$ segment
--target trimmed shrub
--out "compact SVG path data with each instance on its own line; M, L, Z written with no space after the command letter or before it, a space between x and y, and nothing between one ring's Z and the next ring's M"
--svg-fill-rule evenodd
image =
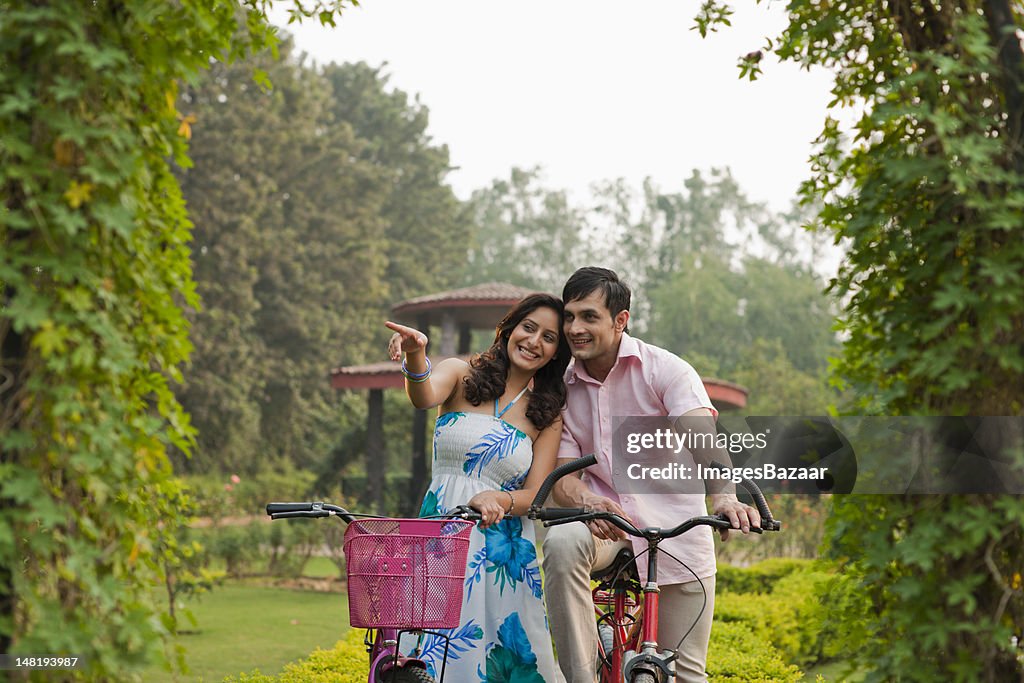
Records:
M803 675L798 668L785 662L780 652L743 623L717 623L712 632L708 658L708 678L715 683L795 683L803 679ZM303 683L307 681L322 683L365 683L368 668L367 657L363 643L363 630L352 629L332 650L315 650L308 658L290 664L277 676L265 675L257 671L226 678L224 683Z
M297 469L287 463L282 463L275 469L270 468L257 473L240 477L235 475L223 474L194 475L185 478L197 501L197 516L212 519L215 527L225 517L254 516L262 518L265 514L265 506L268 502L282 500L306 500L315 480L315 473Z
M770 558L762 561L745 568L741 568L725 564L719 564L716 576L717 591L726 591L734 593L768 593L772 591L779 580L795 572L805 570L815 566L814 561L810 560L791 558Z
M788 574L773 582L771 591L741 593L721 591L716 595L715 622L743 623L777 648L787 661L803 666L835 658L840 654L849 652L850 634L845 626L841 632L837 613L862 613L866 606L866 600L849 576L817 568L825 566L815 563L803 563L803 569ZM753 587L761 586L757 574L747 579L742 578L741 573L752 570L731 569L740 580L732 584Z
M803 680L803 674L796 666L786 663L778 650L743 623L731 622L721 622L714 625L709 646L707 669L708 679L714 683L740 682L747 683L796 683Z
M800 665L816 662L822 657L824 644L822 630L824 618L821 596L831 577L825 572L800 572L786 577L779 582L774 592L767 594L752 593L742 594L724 592L716 595L715 618L723 623L743 623L777 648L787 661Z
M255 522L242 526L229 526L204 529L202 536L204 545L208 548L209 555L223 560L227 574L234 577L256 573L261 559L261 545L264 541L264 530L265 524Z

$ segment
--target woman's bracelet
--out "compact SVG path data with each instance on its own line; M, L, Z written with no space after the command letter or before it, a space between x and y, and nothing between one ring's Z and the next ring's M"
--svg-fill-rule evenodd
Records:
M432 368L429 358L425 358L427 367L423 373L415 373L409 370L406 364L406 360L403 360L401 368L401 372L410 382L417 383L423 382L430 376Z
M509 491L504 491L509 495L510 501L508 508L504 511L504 515L508 516L511 515L515 505L515 500L513 494Z

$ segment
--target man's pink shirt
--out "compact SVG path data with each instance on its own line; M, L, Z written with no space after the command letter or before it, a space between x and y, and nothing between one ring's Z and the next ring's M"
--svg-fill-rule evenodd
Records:
M584 473L583 479L594 492L616 501L638 527L653 526L672 527L689 518L707 514L704 495L649 493L618 495L612 486L612 441L613 417L650 416L679 416L696 409L706 408L717 416L702 381L692 366L670 352L623 334L616 361L603 383L588 375L583 363L571 362L566 372L567 402L562 414L564 420L558 457L567 460L594 452L598 462ZM716 570L712 532L709 527L700 526L674 539L663 541L660 547L683 561L690 569L683 567L665 555L659 555L658 581L663 584L682 583L713 575ZM646 540L633 538L634 552L638 554L647 548ZM642 579L646 579L646 558L637 562Z

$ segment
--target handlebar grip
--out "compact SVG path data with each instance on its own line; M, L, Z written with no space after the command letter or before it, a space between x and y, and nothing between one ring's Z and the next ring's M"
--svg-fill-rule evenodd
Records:
M751 496L753 500L761 518L761 527L759 531L780 531L781 525L773 516L761 491L754 481L744 477L740 483ZM720 469L729 469L725 465L717 461L711 461L711 466Z
M288 503L274 502L267 504L266 510L271 519L279 519L293 517L319 518L332 516L336 516L346 523L351 523L354 519L353 515L343 508L332 504L320 502L292 502Z
M272 520L292 518L318 518L331 516L329 512L325 510L311 511L313 510L303 510L299 511L289 511L272 513L270 516Z
M716 528L735 530L731 525L731 520L723 513L721 514L715 515L715 519L725 523L724 525L715 525ZM757 527L751 526L749 530L754 533L760 534L767 530L771 531L772 530L777 530L765 527ZM762 524L764 524L764 520L762 520Z
M266 511L268 515L273 515L277 513L303 511L312 511L314 508L314 503L310 502L291 502L287 503L281 502L271 502L266 505Z
M565 475L584 469L593 465L597 462L596 456L592 453L563 464L555 468L544 481L531 504L531 508L539 508L543 505L555 483Z
M531 513L530 517L543 521L552 521L575 517L589 513L591 510L584 508L540 508Z

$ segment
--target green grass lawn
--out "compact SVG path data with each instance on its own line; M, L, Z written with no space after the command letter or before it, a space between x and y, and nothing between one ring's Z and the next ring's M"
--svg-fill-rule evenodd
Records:
M337 567L329 558L321 556L315 556L310 559L303 569L303 575L308 577L327 578L336 578L342 576Z
M348 629L348 608L344 593L325 593L253 586L232 582L214 590L188 605L198 621L193 632L180 636L180 642L186 649L186 660L191 671L177 680L219 682L227 675L259 669L262 673L277 673L287 663L305 657L317 647L331 648ZM156 666L143 673L144 681L160 683L176 680ZM183 628L192 628L186 619L180 619Z

